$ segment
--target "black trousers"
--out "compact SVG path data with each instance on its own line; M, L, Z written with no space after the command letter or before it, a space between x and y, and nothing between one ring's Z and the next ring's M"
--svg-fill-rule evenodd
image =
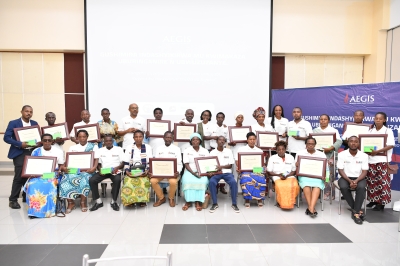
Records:
M338 182L341 192L343 195L348 204L352 209L358 213L361 209L365 196L366 180L364 179L358 182L357 184L357 188L355 189L356 193L355 200L353 199L350 188L350 184L344 178L340 178ZM351 180L355 180L357 178L349 177Z
M113 200L116 201L118 197L119 189L120 191L121 179L121 174L113 175L111 174L101 175L98 173L96 173L89 179L89 183L92 193L93 200L98 200L96 199L100 198L98 187L98 184L104 180L108 178L110 178L113 184L111 192Z
M26 155L30 156L32 152L32 150L23 149L23 153L17 157L13 158L14 170L15 174L13 180L11 192L11 194L9 198L9 201L17 201L18 198L22 187L24 186L27 180L27 178L23 178L21 177L24 160ZM23 193L23 198L25 195L25 193Z

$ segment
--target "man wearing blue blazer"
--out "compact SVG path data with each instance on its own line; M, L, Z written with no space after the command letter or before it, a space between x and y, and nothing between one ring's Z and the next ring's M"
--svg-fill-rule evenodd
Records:
M4 141L10 145L9 153L8 154L8 158L13 160L14 167L15 169L15 173L12 185L11 194L9 198L9 207L13 209L20 209L21 207L17 201L19 194L27 179L21 177L22 170L24 159L26 155L31 155L31 153L36 146L30 146L25 142L18 141L14 133L14 128L28 127L29 126L38 125L37 121L31 120L33 113L33 108L28 105L23 105L21 112L21 118L14 120L10 121L7 127L6 131L4 135ZM26 201L25 197L25 193L23 193L23 201Z

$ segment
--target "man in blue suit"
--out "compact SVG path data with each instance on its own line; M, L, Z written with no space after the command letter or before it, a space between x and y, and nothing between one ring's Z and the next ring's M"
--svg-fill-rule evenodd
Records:
M13 180L11 194L9 198L9 207L13 209L20 209L21 207L17 201L19 194L27 179L21 177L22 170L24 159L26 155L31 155L31 153L36 146L30 146L25 142L18 141L14 133L14 128L18 128L36 125L38 125L37 121L31 120L33 113L33 108L28 105L23 105L21 112L21 118L14 120L10 121L7 127L6 131L4 135L4 141L10 145L9 153L8 154L8 158L13 160L15 171L14 179ZM26 201L25 197L25 193L23 193L23 201Z

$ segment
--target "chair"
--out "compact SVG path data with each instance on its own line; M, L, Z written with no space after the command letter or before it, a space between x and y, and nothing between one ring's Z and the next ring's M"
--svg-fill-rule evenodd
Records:
M321 210L322 211L324 211L323 207L324 203L323 196L324 196L324 192L321 188L320 196ZM303 191L301 187L300 186L300 190L299 193L297 197L297 208L299 208L300 201L302 201L301 195L302 191Z
M342 203L341 195L342 197L341 191L339 186L338 181L335 181L333 182L335 187L339 190L339 207L338 214L341 215L341 201ZM367 191L367 186L365 189L364 210L364 217L366 214L366 207ZM352 194L353 198L355 197L355 192L357 192L353 189L350 189Z
M89 259L89 255L87 254L83 255L82 266L89 266L89 264L91 264L99 262L111 261L124 260L143 259L154 259L165 260L166 262L165 266L172 266L172 252L168 252L166 256L135 256L119 257L96 259Z

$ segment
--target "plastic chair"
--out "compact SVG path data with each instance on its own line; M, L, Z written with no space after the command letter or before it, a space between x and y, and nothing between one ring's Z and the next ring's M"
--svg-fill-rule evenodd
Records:
M124 260L143 259L153 259L166 260L166 266L172 266L172 252L168 252L166 256L135 256L119 257L96 259L89 259L89 255L87 254L83 255L82 266L89 266L89 264L91 264L99 262L111 261Z
M333 183L335 187L339 190L339 207L338 214L341 215L341 204L342 200L341 198L342 194L339 186L338 181L334 181ZM367 186L365 189L364 207L364 217L366 214L366 207L367 191ZM350 189L353 197L354 199L355 195L356 190L352 189Z

